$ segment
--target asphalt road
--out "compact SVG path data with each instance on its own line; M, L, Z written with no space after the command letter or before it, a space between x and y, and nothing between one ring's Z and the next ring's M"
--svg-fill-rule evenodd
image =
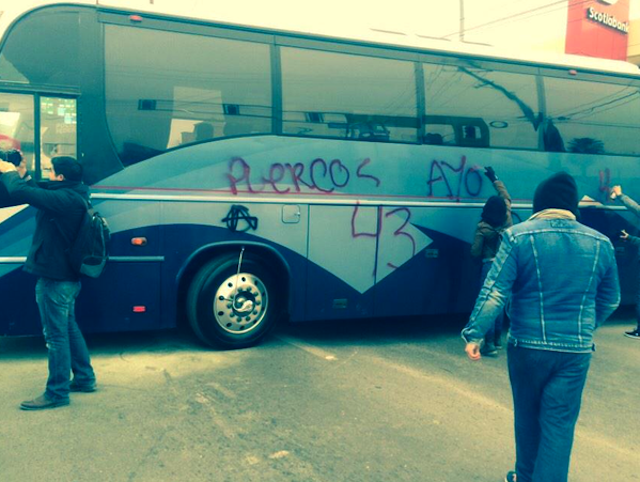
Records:
M90 336L89 341L100 390L91 394L72 394L71 406L40 412L19 411L18 403L41 393L46 377L46 352L41 338L0 339L0 482L63 481L185 482L212 481L246 482L471 481L499 482L513 463L512 405L504 355L474 363L466 359L458 333L465 321L457 317L425 320L395 320L282 326L260 347L228 352L209 351L184 333L174 332ZM628 313L618 315L598 333L595 352L576 435L570 480L574 482L640 481L638 404L640 400L640 343L620 335L633 324Z

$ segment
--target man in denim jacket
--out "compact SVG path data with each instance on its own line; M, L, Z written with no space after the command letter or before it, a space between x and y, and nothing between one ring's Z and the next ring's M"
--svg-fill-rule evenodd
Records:
M612 244L604 235L577 222L578 196L576 183L568 173L560 172L543 181L535 191L532 218L505 231L496 258L484 284L468 323L462 332L468 356L473 360L480 360L480 348L484 335L509 298L511 326L508 338L508 366L514 404L516 451L516 470L507 474L506 482L566 482L567 478L574 431L593 348L593 333L619 305L620 296L616 262Z

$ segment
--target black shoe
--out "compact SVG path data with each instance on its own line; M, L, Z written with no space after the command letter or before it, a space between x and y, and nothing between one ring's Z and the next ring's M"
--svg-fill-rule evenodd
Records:
M97 390L97 384L94 382L90 384L86 385L82 385L77 383L74 379L70 384L69 388L70 392L83 392L88 393L93 392Z
M514 471L509 471L506 476L504 480L504 482L516 482L517 480L516 472Z
M639 329L635 329L635 330L625 332L624 336L634 339L640 339L640 331Z
M49 400L44 394L34 399L22 402L20 406L21 410L38 410L55 408L63 406L69 405L69 399L53 400Z

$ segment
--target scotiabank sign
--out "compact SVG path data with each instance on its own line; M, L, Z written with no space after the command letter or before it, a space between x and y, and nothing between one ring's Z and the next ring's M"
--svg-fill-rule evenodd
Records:
M567 30L565 48L566 53L621 60L626 60L627 52L629 21L629 0L569 0L569 6Z
M628 34L629 23L621 21L614 16L599 11L595 8L591 7L587 11L587 18L593 21L620 31Z

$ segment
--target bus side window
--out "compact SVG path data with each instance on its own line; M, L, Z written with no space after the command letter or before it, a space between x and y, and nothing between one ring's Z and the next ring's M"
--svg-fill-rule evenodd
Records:
M385 142L403 142L414 143L418 141L417 96L415 85L415 68L412 62L406 61L289 47L281 47L283 115L283 133L301 136L330 137Z
M546 115L555 122L547 121L547 128L544 132L545 150L552 151L561 148L570 152L589 154L611 154L640 155L640 143L637 138L640 127L640 99L637 82L627 80L614 83L597 82L575 78L568 79L554 76L555 72L547 71L543 79L546 103Z
M31 95L0 93L0 150L10 150L14 149L21 150L27 163L27 169L33 172L35 165L34 138L34 99Z
M531 74L518 72L503 71L504 66L489 62L461 60L444 64L423 63L426 120L425 133L434 133L430 125L429 118L438 124L447 124L453 127L456 139L445 140L445 144L474 147L499 147L529 149L538 149L539 139L538 130L538 100L535 71L531 69Z
M136 163L171 148L188 143L233 136L272 133L272 115L271 62L269 45L262 43L158 30L105 25L106 109L109 130L124 166Z

